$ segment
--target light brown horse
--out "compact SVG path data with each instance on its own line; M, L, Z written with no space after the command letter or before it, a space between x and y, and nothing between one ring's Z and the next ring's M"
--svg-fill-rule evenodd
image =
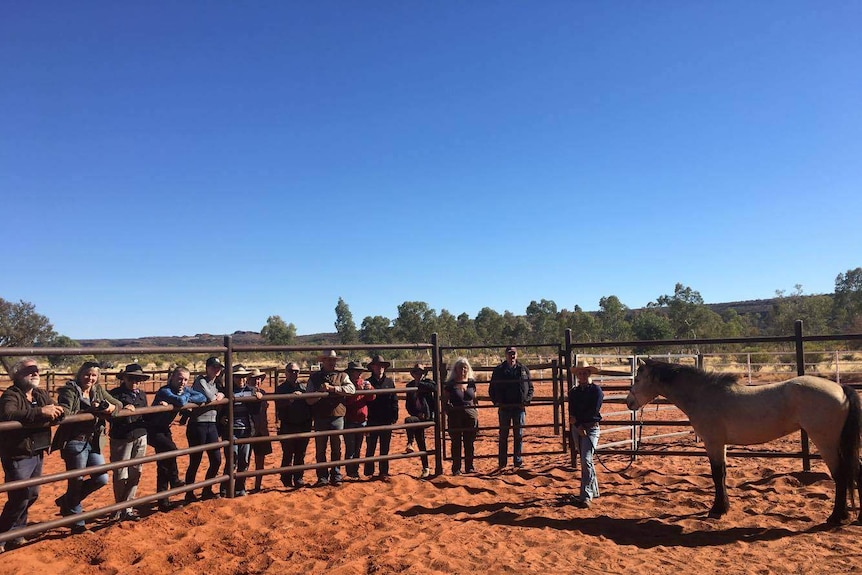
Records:
M720 517L729 510L729 502L726 487L726 444L749 445L771 441L803 428L817 447L836 484L834 508L828 519L829 523L840 523L848 520L847 495L854 501L854 488L858 489L862 503L862 467L860 463L860 427L862 420L862 409L859 396L853 388L820 377L802 376L778 383L752 386L741 385L734 374L711 373L695 368L648 359L639 363L638 371L626 402L629 409L636 410L661 395L674 404L687 415L697 435L702 438L710 464L715 487L715 500L708 517ZM862 508L857 521L862 523Z

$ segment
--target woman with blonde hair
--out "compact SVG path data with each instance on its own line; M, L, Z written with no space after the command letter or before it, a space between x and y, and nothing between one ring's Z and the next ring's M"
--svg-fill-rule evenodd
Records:
M473 371L467 359L463 357L458 357L455 362L444 385L444 396L448 422L448 431L451 438L452 468L452 475L461 475L462 447L466 474L475 471L473 464L474 454L474 446L478 425L478 416L476 394L476 388Z

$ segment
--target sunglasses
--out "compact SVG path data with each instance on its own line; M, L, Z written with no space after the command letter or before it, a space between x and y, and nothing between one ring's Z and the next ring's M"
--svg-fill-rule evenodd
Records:
M23 375L32 375L39 374L40 372L38 366L33 365L35 366L29 366L24 368L19 372Z
M287 370L287 372L295 374L299 374L300 372L300 370Z

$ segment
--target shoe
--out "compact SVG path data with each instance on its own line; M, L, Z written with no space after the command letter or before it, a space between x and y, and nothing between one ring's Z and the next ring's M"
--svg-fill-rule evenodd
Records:
M513 465L515 469L518 469L522 467L523 466L523 462L517 462Z
M13 550L21 547L27 544L28 540L23 537L16 537L5 544L7 550Z
M327 479L320 478L315 482L314 487L323 487L328 485L329 483Z
M459 470L453 470L452 473L453 476L459 476L461 475L461 471Z
M370 477L374 475L374 464L370 464L366 463L364 467L364 474L366 477Z
M465 473L475 473L475 468L471 467L465 469Z
M586 509L591 508L591 503L590 499L585 499L577 498L573 500L573 505L579 508Z
M423 468L423 469L420 475L420 478L427 478L431 475L430 468Z
M132 509L133 510L128 510L122 513L121 520L126 521L138 522L141 518L139 514L138 514L136 510Z
M388 473L384 474L380 474L374 477L374 479L385 482L389 482L391 480L389 475Z
M416 450L415 449L412 443L408 443L405 449L405 453L412 453Z
M185 481L181 480L178 480L174 482L171 482L171 487L174 488L184 487L186 485Z
M214 499L218 499L222 496L221 495L220 493L216 493L211 490L204 490L201 496L201 500L205 500L203 501Z
M245 490L240 490L235 492L235 497L243 497L247 495L249 493Z
M295 481L294 482L294 487L299 488L305 487L309 484L303 480L297 480Z
M193 492L189 491L188 493L187 491L184 497L184 500L186 504L190 504L198 502L198 498Z
M347 477L353 480L359 480L361 479L358 473L354 474L348 474Z
M93 533L90 529L85 526L87 525L73 525L71 529L71 533L76 535L88 533Z
M330 482L330 485L334 486L332 487L337 487L342 485L342 480L340 479L335 479Z
M64 517L69 516L74 514L67 505L66 500L66 494L64 493L55 499L55 503L59 508L60 515Z
M158 507L159 512L166 512L183 507L183 503L175 502L164 500L159 502Z

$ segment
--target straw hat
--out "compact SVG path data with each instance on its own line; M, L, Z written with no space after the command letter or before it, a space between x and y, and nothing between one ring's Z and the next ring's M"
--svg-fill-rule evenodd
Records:
M253 379L260 378L264 378L266 377L266 373L262 372L261 370L257 368L253 368L249 374L249 378Z
M252 372L248 371L242 364L238 364L233 367L232 375L236 377L237 376L249 376Z
M334 350L329 350L326 352L322 353L318 356L318 360L321 361L327 359L339 359L339 357L336 351Z
M587 361L583 359L579 359L575 365L570 368L570 370L574 375L581 371L588 371L592 375L599 373L599 369L594 366L590 365Z

